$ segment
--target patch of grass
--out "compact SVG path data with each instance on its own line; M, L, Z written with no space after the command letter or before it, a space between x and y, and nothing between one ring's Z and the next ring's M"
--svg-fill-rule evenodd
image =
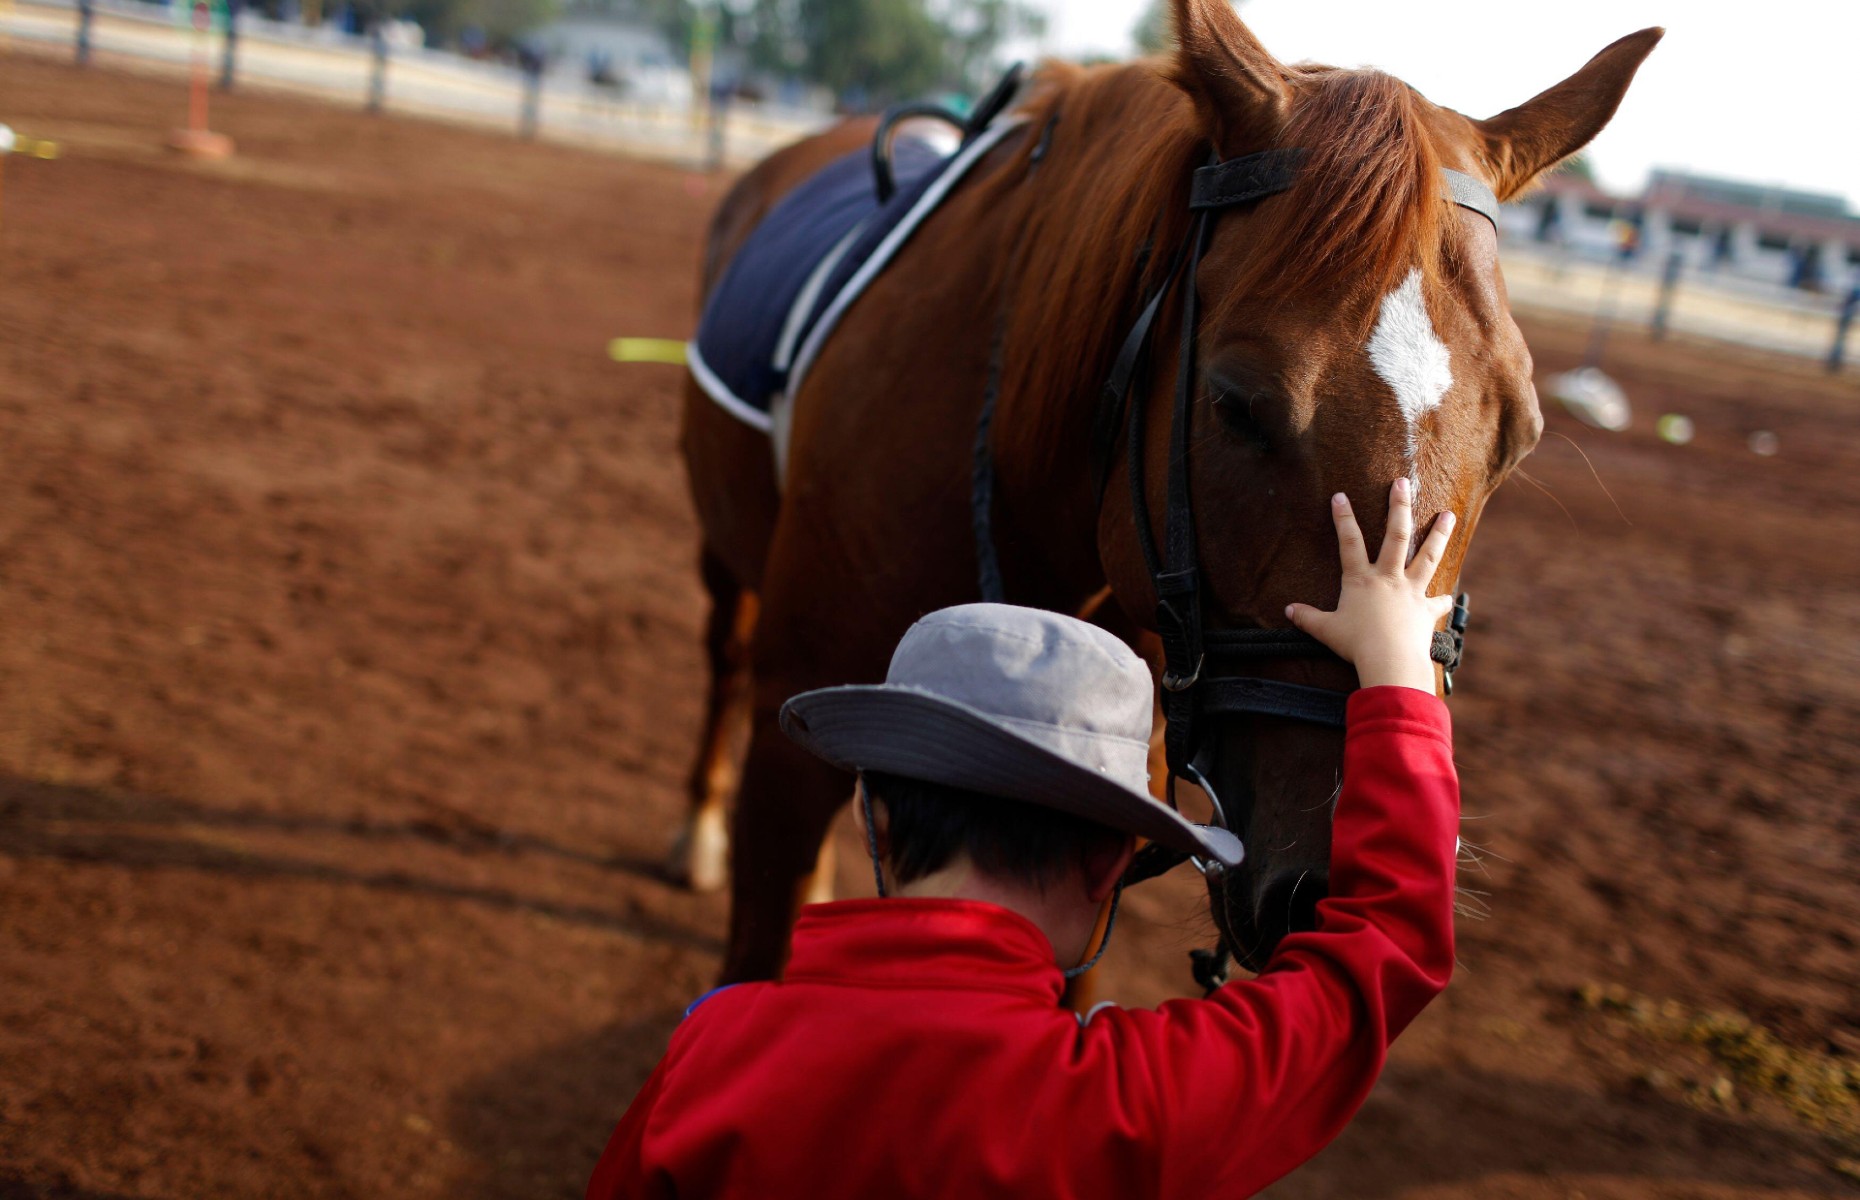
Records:
M1860 1061L1822 1051L1799 1048L1781 1041L1771 1031L1740 1013L1693 1009L1674 1000L1658 1001L1619 986L1589 983L1575 991L1578 1007L1622 1023L1638 1034L1660 1042L1697 1048L1720 1073L1710 1083L1683 1088L1701 1107L1733 1108L1738 1090L1775 1099L1806 1126L1832 1136L1845 1150L1860 1151ZM1671 1083L1671 1076L1651 1070L1642 1081L1656 1087ZM1837 1169L1852 1169L1854 1159L1839 1158Z

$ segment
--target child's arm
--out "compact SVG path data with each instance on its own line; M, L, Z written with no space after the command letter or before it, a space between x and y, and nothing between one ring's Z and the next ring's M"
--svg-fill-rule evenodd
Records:
M1259 978L1227 986L1207 1001L1175 1001L1156 1012L1101 1013L1124 1086L1151 1092L1147 1098L1125 1093L1134 1108L1149 1099L1161 1133L1161 1194L1251 1194L1308 1159L1342 1130L1379 1075L1389 1043L1447 983L1453 961L1452 900L1459 799L1446 709L1435 695L1430 635L1451 599L1425 595L1451 530L1451 514L1442 514L1410 567L1406 562L1413 524L1405 479L1393 490L1387 536L1376 563L1370 564L1347 500L1332 503L1344 561L1344 586L1336 613L1293 606L1293 621L1356 664L1364 688L1349 699L1343 779L1333 821L1330 897L1320 903L1318 930L1285 938Z

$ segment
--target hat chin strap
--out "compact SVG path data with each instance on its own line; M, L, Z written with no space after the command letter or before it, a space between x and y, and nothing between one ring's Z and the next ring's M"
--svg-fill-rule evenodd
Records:
M866 836L866 844L869 857L874 873L877 895L881 898L887 897L888 893L883 874L876 836L871 797L863 776L859 777L857 787L861 800Z
M1104 934L1099 943L1097 951L1086 962L1063 970L1061 975L1068 980L1074 979L1088 971L1102 958L1108 946L1116 921L1124 885L1121 875L1113 890Z
M877 895L882 899L889 895L883 873L876 835L870 791L861 775L857 785L865 824L866 846L873 869ZM1076 978L1094 967L1105 953L1116 922L1125 881L1121 876L1114 886L1104 933L1095 952L1089 960L1062 971L1063 977L1068 980Z

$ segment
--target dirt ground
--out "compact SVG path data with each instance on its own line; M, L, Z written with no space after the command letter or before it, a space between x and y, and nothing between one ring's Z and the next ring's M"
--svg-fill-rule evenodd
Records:
M697 244L720 184L663 167L247 95L216 104L238 158L189 166L157 148L185 102L176 85L0 58L0 120L66 144L59 162L7 161L0 205L0 1198L577 1196L605 1136L718 961L725 905L663 881L701 699L693 525L673 447L678 372L605 361L608 337L688 332ZM1780 1198L1860 1193L1860 558L1860 383L1796 363L1621 333L1608 362L1640 407L1632 433L1600 435L1553 411L1544 445L1493 504L1468 566L1476 623L1454 717L1486 919L1463 921L1460 975L1405 1039L1359 1122L1274 1197ZM1105 991L1141 1004L1189 989L1185 950L1207 936L1192 884L1174 878L1133 899ZM1543 371L1574 363L1584 330L1526 319ZM1688 413L1699 436L1682 448L1653 437L1651 415ZM1775 458L1746 449L1755 429L1778 435ZM859 859L845 854L843 891L860 891Z

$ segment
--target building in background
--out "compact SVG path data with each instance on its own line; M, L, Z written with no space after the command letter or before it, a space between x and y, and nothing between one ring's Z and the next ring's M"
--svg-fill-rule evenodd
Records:
M1591 258L1617 257L1658 271L1676 251L1687 270L1814 291L1846 291L1860 268L1860 215L1851 214L1843 197L1656 169L1640 197L1614 196L1576 173L1549 176L1542 189L1507 209L1507 233Z

